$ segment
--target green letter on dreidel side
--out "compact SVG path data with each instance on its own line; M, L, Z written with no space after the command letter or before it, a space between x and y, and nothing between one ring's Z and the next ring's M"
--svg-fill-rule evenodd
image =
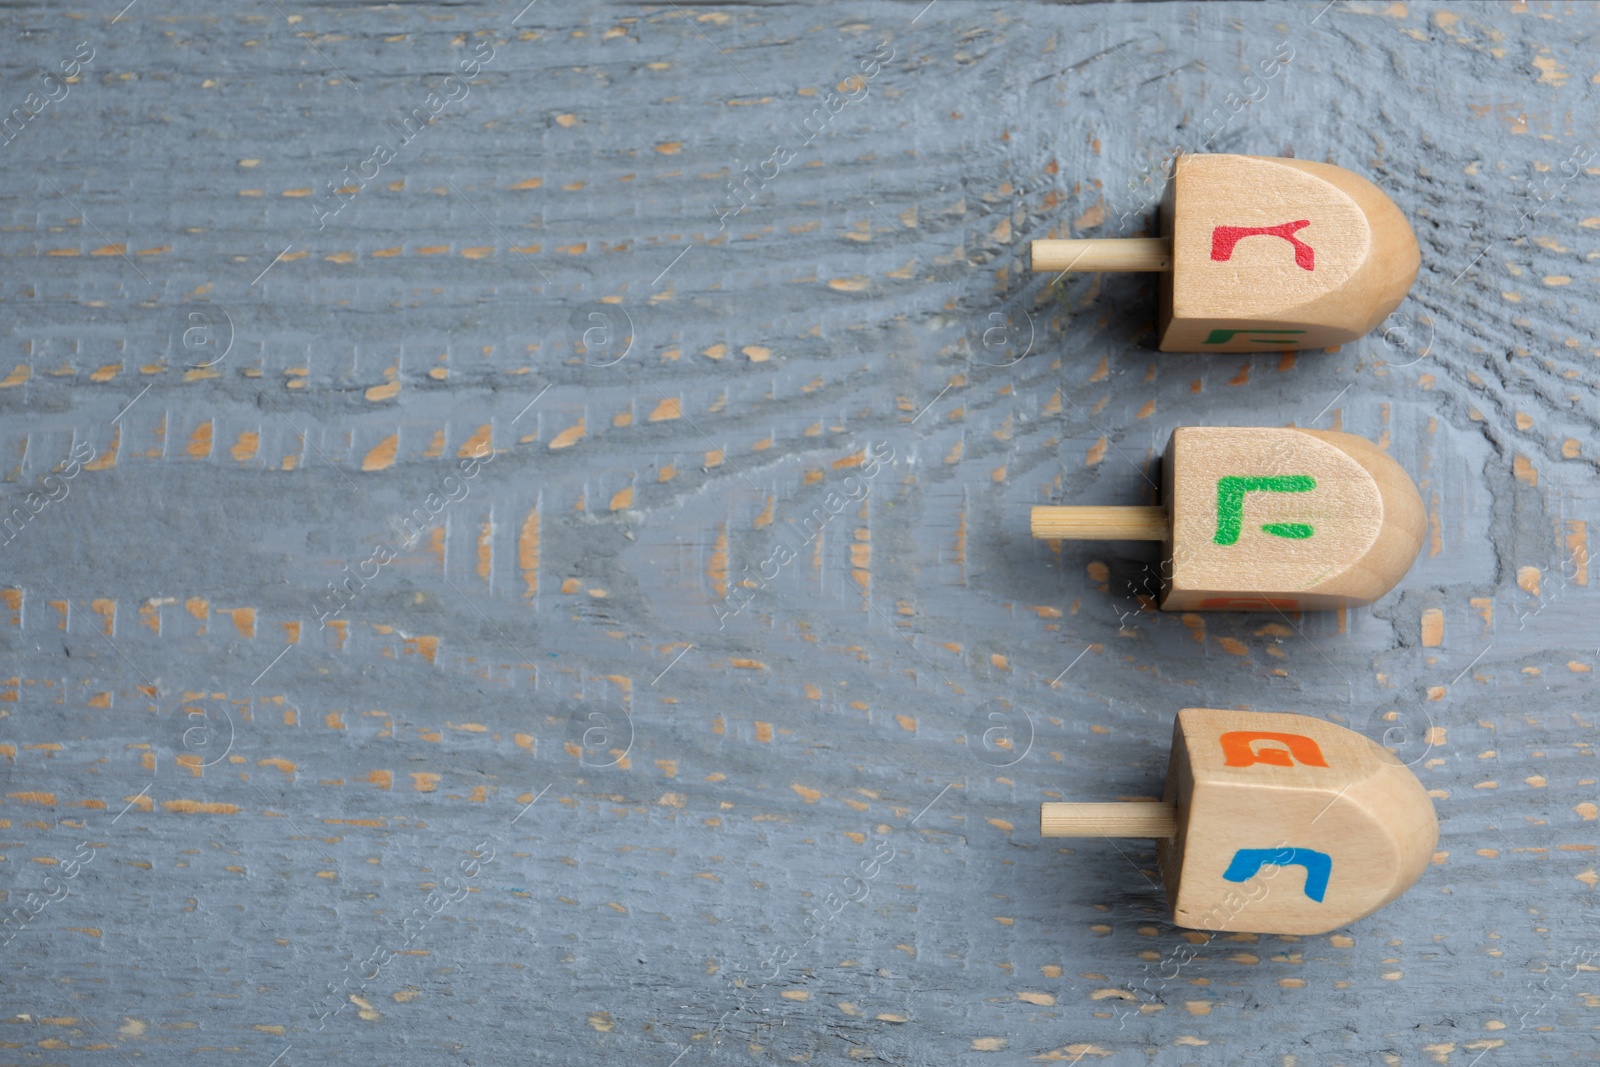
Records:
M1202 343L1208 345L1229 343L1237 334L1296 335L1307 333L1302 329L1276 329L1242 328L1232 329L1214 328ZM1277 336L1253 336L1246 339L1256 343L1269 344L1284 344L1287 337Z
M1238 541L1242 528L1243 506L1246 494L1253 491L1276 492L1307 492L1317 487L1314 477L1307 475L1245 477L1227 475L1218 480L1217 501L1218 526L1213 541L1219 545L1233 545ZM1263 531L1271 535L1292 539L1307 539L1315 532L1310 525L1295 523L1269 523L1262 526Z

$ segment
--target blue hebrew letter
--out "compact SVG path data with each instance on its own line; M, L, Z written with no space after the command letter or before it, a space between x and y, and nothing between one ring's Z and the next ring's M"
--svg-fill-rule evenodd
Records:
M1323 901L1331 872L1331 856L1311 849L1285 847L1273 849L1241 849L1236 852L1223 876L1226 881L1244 882L1253 877L1266 865L1287 866L1299 865L1305 868L1307 873L1304 889L1306 896L1319 903Z

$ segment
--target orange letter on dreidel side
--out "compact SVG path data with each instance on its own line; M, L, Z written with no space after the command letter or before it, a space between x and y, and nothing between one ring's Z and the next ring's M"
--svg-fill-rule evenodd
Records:
M1225 766L1243 767L1261 763L1284 767L1293 766L1296 761L1305 766L1328 767L1316 741L1299 734L1250 731L1235 731L1221 735L1220 741L1225 758ZM1285 748L1267 747L1258 752L1252 748L1252 743L1263 740L1281 743Z

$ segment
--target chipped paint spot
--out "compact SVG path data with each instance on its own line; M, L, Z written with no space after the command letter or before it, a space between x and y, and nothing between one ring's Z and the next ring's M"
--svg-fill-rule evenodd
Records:
M189 799L178 799L161 802L162 808L168 812L184 814L238 814L239 809L235 804L218 802L205 802Z
M260 439L259 433L252 431L242 431L239 435L235 444L231 447L230 452L233 459L240 462L246 462L255 458L259 449Z
M1443 641L1444 625L1444 616L1442 610L1435 608L1429 608L1422 613L1421 628L1422 643L1424 647L1440 647Z
M404 639L403 643L408 655L418 655L431 664L436 664L437 656L440 640L439 636L417 636Z
M529 512L519 532L518 549L518 565L524 581L526 598L533 598L538 592L538 574L540 559L540 518L537 507Z
M366 472L379 471L391 468L395 464L398 447L398 432L383 438L380 442L367 452L361 463L361 471Z
M1539 480L1539 476L1537 471L1526 457L1520 454L1513 457L1513 473L1518 480L1531 487L1537 487Z
M256 635L256 610L252 608L236 608L234 609L220 609L219 613L229 616L240 636L252 640Z
M551 451L568 448L580 441L585 435L585 420L580 418L574 425L559 433L550 443L548 447Z
M488 455L493 451L492 440L493 425L487 423L480 426L459 448L457 454L461 458L481 458Z

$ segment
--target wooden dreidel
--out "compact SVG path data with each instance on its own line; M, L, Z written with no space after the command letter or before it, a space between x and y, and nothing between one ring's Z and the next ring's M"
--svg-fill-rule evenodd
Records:
M1383 907L1410 887L1428 865L1438 839L1437 819L1426 791L1411 771L1387 750L1361 734L1316 718L1291 714L1185 709L1177 717L1162 803L1045 803L1040 810L1043 837L1132 837L1156 839L1159 865L1175 925L1204 930L1311 935L1338 929Z
M1031 512L1032 537L1047 540L1161 540L1166 544L1159 604L1163 610L1315 610L1367 604L1383 595L1404 575L1421 547L1427 520L1417 489L1400 466L1370 440L1340 432L1287 428L1185 427L1173 431L1163 462L1163 504L1159 506L1037 506Z
M1163 202L1160 238L1033 241L1031 251L1033 271L1164 271L1159 321L1159 349L1171 352L1230 352L1323 348L1343 344L1370 332L1400 304L1416 277L1420 261L1416 237L1398 207L1370 181L1334 165L1292 159L1216 154L1180 154Z

